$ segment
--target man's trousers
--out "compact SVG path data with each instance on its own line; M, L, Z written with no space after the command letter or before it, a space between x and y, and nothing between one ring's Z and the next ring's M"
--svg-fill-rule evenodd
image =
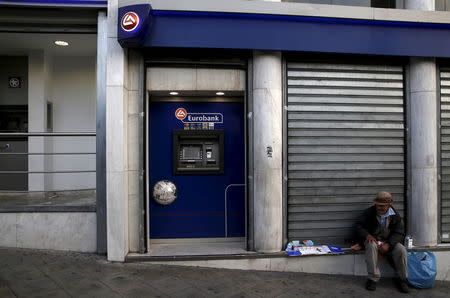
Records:
M401 244L397 243L393 249L388 253L387 257L392 258L395 268L396 273L401 280L406 280L407 276L407 251L405 247ZM371 242L370 244L367 244L365 248L366 252L366 260L367 266L368 278L376 282L378 282L380 278L380 272L378 264L379 254L379 248L375 242Z

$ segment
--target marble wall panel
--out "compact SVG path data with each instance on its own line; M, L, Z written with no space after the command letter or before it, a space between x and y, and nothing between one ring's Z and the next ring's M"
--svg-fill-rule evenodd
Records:
M94 212L52 213L43 213L17 213L17 247L26 248L66 250L86 252L96 252L96 215Z

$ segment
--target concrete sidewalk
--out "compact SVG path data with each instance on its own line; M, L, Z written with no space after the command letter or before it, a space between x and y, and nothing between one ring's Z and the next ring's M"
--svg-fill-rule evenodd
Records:
M369 292L364 289L365 277L295 273L249 271L158 265L149 263L109 263L105 257L89 254L66 252L0 248L0 297L143 297L301 297L427 297L449 297L450 289L450 282L437 282L433 289L420 290L412 289L410 294L399 293L391 279L382 279L376 292Z

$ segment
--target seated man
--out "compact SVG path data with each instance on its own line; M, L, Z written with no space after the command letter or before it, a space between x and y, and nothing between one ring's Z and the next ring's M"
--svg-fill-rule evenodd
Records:
M409 291L406 281L407 277L407 252L405 248L402 244L404 240L404 226L401 217L392 206L393 201L391 193L386 192L379 192L373 202L375 205L365 210L363 214L356 222L356 232L359 243L364 244L366 252L366 258L368 277L366 284L366 289L372 291L376 290L376 284L380 278L380 271L378 265L379 256L387 256L394 264L396 272L398 275L398 287L401 292L408 293Z

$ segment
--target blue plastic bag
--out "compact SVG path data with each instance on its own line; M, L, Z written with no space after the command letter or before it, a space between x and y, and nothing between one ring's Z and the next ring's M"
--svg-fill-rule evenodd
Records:
M416 252L408 252L408 262L407 266L408 272L408 283L412 286L418 288L430 288L434 286L436 275L437 274L436 259L435 255L431 252L425 251L420 251Z

